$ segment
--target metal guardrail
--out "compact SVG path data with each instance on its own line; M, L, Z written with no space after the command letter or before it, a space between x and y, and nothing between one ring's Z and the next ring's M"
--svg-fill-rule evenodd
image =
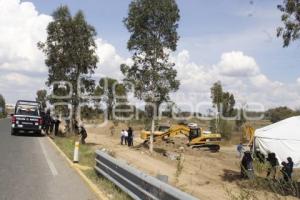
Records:
M97 173L99 173L111 181L134 199L139 200L196 200L198 199L174 187L140 171L130 166L123 161L118 160L109 155L103 151L97 150L96 153L96 164L95 169Z

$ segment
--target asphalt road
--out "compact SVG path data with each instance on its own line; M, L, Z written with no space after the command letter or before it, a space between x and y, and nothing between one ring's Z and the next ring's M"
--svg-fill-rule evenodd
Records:
M10 119L0 120L0 199L3 200L92 200L97 199L93 192L89 188L86 184L72 168L68 164L56 149L51 144L46 137L16 136L11 136L10 131Z

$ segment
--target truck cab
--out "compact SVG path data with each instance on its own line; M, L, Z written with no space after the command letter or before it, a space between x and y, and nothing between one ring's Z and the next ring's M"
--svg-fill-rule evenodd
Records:
M42 128L42 123L43 123L41 115L40 103L35 101L19 100L16 104L14 113L11 117L11 133L12 135L16 135L21 132L24 133L41 134Z

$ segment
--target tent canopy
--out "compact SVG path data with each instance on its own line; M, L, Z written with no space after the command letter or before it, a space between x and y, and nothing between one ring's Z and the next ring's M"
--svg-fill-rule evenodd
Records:
M274 152L276 155L280 163L287 160L287 157L291 157L293 159L296 168L300 168L300 116L295 116L278 122L256 130L254 135L255 139L255 149L266 155L269 153Z

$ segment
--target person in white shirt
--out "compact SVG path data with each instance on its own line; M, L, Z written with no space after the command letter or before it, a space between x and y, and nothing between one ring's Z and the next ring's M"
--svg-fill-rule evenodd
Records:
M122 146L125 139L125 131L123 129L121 132L121 144Z
M128 143L128 133L125 129L124 132L124 137L125 145L129 144Z

